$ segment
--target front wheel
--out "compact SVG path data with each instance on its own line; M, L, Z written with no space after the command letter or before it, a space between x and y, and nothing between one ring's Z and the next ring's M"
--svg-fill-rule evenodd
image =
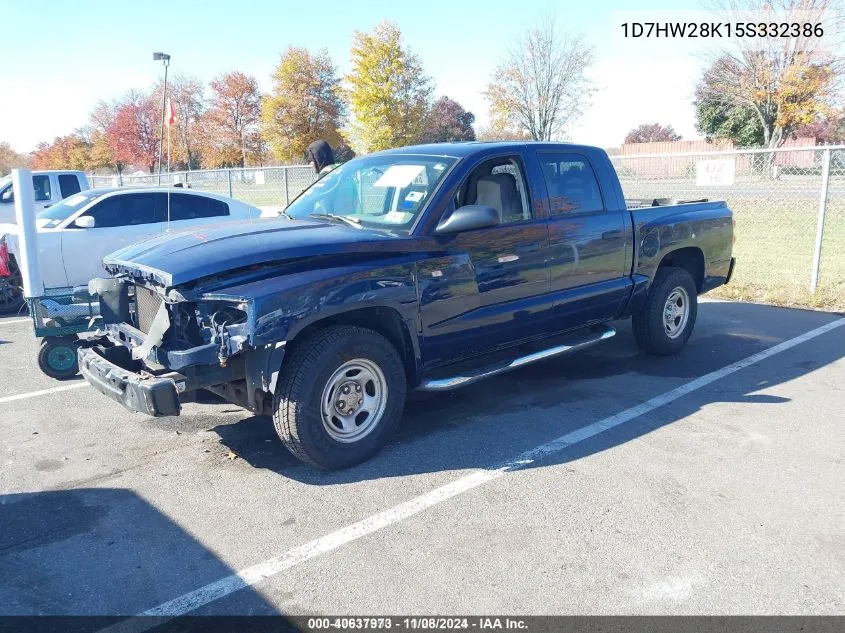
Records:
M319 331L296 346L282 364L275 401L274 426L285 447L296 457L320 468L332 470L348 467L365 461L377 453L396 429L404 407L407 388L403 363L395 348L386 338L371 330L354 326L334 326Z
M38 356L38 363L41 370L47 375L58 380L65 380L75 377L79 370L77 356L78 339L74 337L49 337L42 340Z
M684 346L692 333L697 315L697 288L691 275L684 269L667 266L658 269L649 292L646 304L640 311L633 315L632 322L634 337L640 348L649 353L659 355L672 355L678 353Z

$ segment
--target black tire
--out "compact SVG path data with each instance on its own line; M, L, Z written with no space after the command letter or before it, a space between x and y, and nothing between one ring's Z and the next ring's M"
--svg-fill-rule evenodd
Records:
M49 337L42 340L38 355L38 366L47 375L58 380L66 380L75 377L79 371L77 355L78 337Z
M648 353L658 355L672 355L678 353L684 346L692 333L697 316L697 291L695 282L689 272L680 268L666 266L658 269L647 297L646 304L640 311L633 315L632 324L634 337L639 347ZM664 320L664 311L670 296L677 290L684 290L688 299L688 312L686 324L672 336ZM679 316L676 322L679 327L683 320Z
M10 272L13 274L9 277L0 277L0 315L4 315L19 314L25 303L23 293L21 272L13 258L9 261Z
M396 349L386 338L371 330L355 326L333 326L318 331L301 342L297 343L283 361L278 380L274 406L274 426L285 447L300 460L326 470L342 469L365 461L377 453L393 434L401 418L405 402L407 389L404 365ZM374 415L364 436L344 442L336 440L325 427L331 423L330 414L324 424L322 409L322 397L332 378L344 364L357 359L362 359L375 365L381 373L386 388L381 416ZM332 400L348 397L330 389L328 393Z

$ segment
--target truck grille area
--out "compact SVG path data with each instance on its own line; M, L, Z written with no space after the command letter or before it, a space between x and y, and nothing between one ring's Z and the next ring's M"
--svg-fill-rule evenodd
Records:
M135 286L135 307L136 321L137 328L145 334L149 333L151 327L154 319L163 301L163 297L151 290L142 286Z

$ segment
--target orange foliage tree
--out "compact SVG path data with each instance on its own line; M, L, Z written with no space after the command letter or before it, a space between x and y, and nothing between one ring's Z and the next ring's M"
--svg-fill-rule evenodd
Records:
M239 71L234 71L220 76L211 82L211 94L207 109L201 118L203 163L206 167L243 166L262 161L263 145L258 128L260 113L261 97L256 79Z
M158 157L159 141L159 129L158 125L160 117L159 108L151 95L131 90L115 111L114 118L108 129L108 142L115 160L125 164L142 166L152 173L155 169Z
M65 136L57 137L51 142L43 142L38 144L32 158L32 168L37 169L71 169L86 170L90 168L90 155L91 145L79 134L75 133Z

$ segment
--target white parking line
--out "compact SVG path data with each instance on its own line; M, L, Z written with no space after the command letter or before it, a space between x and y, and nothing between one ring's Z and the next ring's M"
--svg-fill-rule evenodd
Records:
M159 617L151 621L126 620L106 629L112 631L133 631L144 630L160 624L170 618L186 614L223 597L267 579L298 565L419 513L425 510L503 476L510 471L518 470L573 445L642 416L725 377L844 325L845 317L832 322L693 380L641 404L571 432L523 453L504 463L475 472L388 509L300 546L151 608L139 615Z
M0 325L17 324L28 323L32 323L32 320L29 318L14 318L10 319L0 319Z
M72 384L49 388L41 390L0 397L0 404L36 397L44 395L76 389L89 386L88 382L78 382Z

